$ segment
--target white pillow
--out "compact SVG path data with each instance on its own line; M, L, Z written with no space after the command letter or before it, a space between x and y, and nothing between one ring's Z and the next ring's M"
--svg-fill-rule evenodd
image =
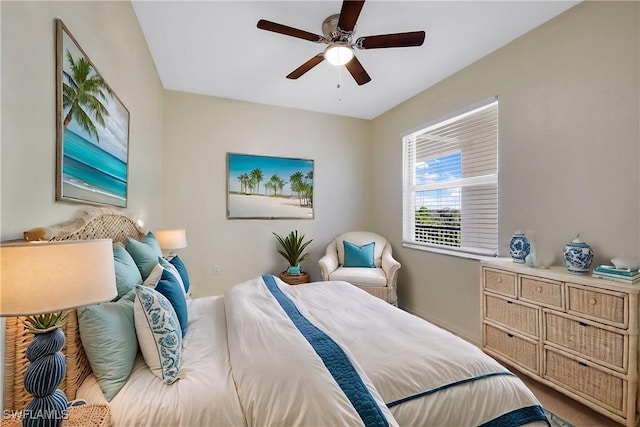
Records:
M143 283L143 285L148 287L155 288L155 287L162 276L163 271L166 270L173 275L181 286L184 292L185 287L182 279L176 267L171 264L163 258L159 256L158 263L151 271L148 276Z
M171 384L184 376L179 371L181 358L182 342L182 331L176 313L169 301L160 293L148 287L136 285L135 290L136 295L134 303L134 319L138 341L144 359L150 370L166 384Z

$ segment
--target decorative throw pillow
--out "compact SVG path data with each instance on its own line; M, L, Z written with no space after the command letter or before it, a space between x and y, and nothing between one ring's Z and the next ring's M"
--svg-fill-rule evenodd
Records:
M185 294L190 296L190 283L186 267L179 257L177 255L172 258L169 261L177 270L182 280L184 286Z
M134 260L121 243L116 243L113 248L115 269L117 292L119 298L132 291L135 286L142 284L142 276Z
M134 302L135 292L132 290L117 301L82 307L77 309L80 336L92 370L107 400L111 401L125 383L132 369L138 350L138 344L134 322Z
M158 262L158 257L162 257L162 252L160 247L152 232L148 232L146 236L140 241L139 241L127 236L126 241L126 249L131 255L139 269L143 280L146 279L151 271Z
M159 263L153 270L143 285L154 289L166 297L172 306L177 316L181 330L181 336L184 337L187 331L188 315L187 306L183 287L179 280L179 274L168 269L163 268ZM160 278L157 280L149 280L156 277L157 271L160 271Z
M373 268L375 267L374 260L375 241L361 246L359 246L343 240L344 252L344 263L343 267L362 267Z
M171 384L184 376L179 371L181 358L182 342L182 335L176 313L169 301L160 293L148 287L138 285L135 287L134 316L136 333L143 357L153 374L157 376L166 384Z
M182 280L176 268L167 261L162 257L158 257L158 263L151 271L148 276L144 281L143 286L149 286L153 288L161 278L163 272L166 270L174 276L180 285L183 290L184 286Z

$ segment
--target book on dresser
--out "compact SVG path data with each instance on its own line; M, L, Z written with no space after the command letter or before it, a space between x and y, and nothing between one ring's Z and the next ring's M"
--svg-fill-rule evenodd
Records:
M618 269L612 266L602 265L597 267L593 270L592 275L593 277L608 280L612 280L617 281L622 283L633 284L640 284L640 271L636 270L622 269Z

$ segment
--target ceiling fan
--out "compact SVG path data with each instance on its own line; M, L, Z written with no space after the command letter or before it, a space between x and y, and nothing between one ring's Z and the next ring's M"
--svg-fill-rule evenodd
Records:
M367 83L372 80L354 54L353 48L364 49L370 49L417 46L421 46L425 38L425 31L419 31L360 37L353 41L356 23L365 1L343 0L340 14L331 15L325 19L322 25L323 36L318 35L302 30L262 19L257 22L257 28L328 45L323 52L316 55L285 77L289 79L297 79L320 63L325 59L332 64L338 66L344 65L355 80L359 86Z

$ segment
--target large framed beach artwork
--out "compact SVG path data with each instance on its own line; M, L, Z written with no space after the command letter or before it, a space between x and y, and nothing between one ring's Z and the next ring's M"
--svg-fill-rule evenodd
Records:
M56 112L57 118L56 141L56 200L61 200L121 207L127 207L128 174L129 112L105 81L61 20L57 19L56 24Z
M313 182L314 164L313 160L231 153L227 153L227 218L232 219L314 219L313 196Z

